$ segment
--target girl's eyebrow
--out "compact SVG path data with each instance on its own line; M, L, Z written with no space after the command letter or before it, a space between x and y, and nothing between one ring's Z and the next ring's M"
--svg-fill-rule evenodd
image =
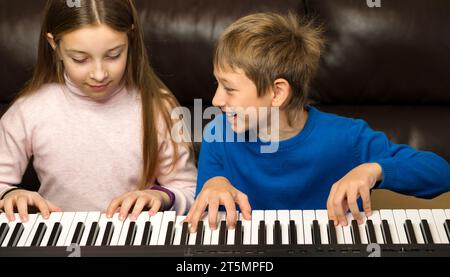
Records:
M83 54L89 54L83 51L71 49L66 49L65 48L66 52L71 52ZM126 44L121 44L121 45L114 47L108 50L107 52L111 52L112 51L126 46Z

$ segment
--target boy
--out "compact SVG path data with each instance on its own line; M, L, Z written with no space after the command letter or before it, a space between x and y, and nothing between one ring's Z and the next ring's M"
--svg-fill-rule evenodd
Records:
M349 208L357 222L361 222L357 198L361 197L363 209L368 217L371 213L370 192L375 186L421 197L433 197L450 189L450 166L444 159L430 152L419 152L406 145L392 144L383 133L371 130L364 121L346 118L322 112L306 104L310 85L318 66L323 42L320 29L307 22L300 22L298 18L291 14L284 16L270 12L245 16L227 28L218 41L214 61L214 74L218 82L218 87L212 102L224 112L224 116L217 117L206 127L199 160L199 172L197 186L197 198L187 216L186 221L190 223L192 233L196 230L198 222L207 206L210 226L217 229L216 219L219 206L223 205L227 212L227 225L232 229L236 222L236 203L246 220L250 219L252 209L321 209L327 207L329 216L338 225L347 225L345 214ZM257 142L227 142L225 132L228 127L238 135L257 133ZM258 112L258 123L264 122L264 127L255 125L248 112L252 107L258 110L270 108L271 112L265 116ZM277 150L272 153L262 153L261 147L276 140L278 144ZM279 121L274 123L268 120L274 108L278 110ZM212 141L205 135L218 132L224 139Z

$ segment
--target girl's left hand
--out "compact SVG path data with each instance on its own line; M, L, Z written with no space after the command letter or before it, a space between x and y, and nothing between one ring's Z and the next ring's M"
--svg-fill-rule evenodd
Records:
M131 220L136 220L137 218L144 208L148 207L150 208L149 213L150 215L154 215L163 207L167 206L170 201L169 197L166 193L156 190L138 190L136 191L128 192L112 200L112 201L106 211L106 217L111 218L115 212L119 211L119 219L123 221L126 219L132 207L131 216Z
M332 186L330 194L327 201L327 207L329 219L334 221L335 225L347 226L346 212L350 209L354 219L358 221L358 225L362 223L362 219L357 202L357 198L361 197L363 202L363 207L366 216L370 216L372 212L370 197L370 189L374 187L377 181L380 181L382 177L382 167L377 163L367 163L356 167L347 174Z

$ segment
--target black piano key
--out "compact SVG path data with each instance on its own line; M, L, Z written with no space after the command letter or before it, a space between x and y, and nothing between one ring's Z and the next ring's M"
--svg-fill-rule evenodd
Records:
M444 225L446 232L447 236L450 242L450 219L447 219L444 224Z
M235 240L234 244L237 245L242 245L243 243L243 236L242 225L242 221L240 220L238 220L236 224L235 231Z
M32 248L33 247L40 246L41 243L45 233L47 229L47 227L45 223L43 222L39 223L39 224L34 237L31 243Z
M152 230L151 222L149 221L147 221L144 226L144 230L142 239L141 244L146 246L150 244L150 241Z
M338 244L336 231L335 227L334 222L333 220L329 220L328 225L328 226L329 244L333 245L337 245Z
M49 240L47 244L47 246L56 246L62 230L62 225L58 222L56 222L53 227Z
M168 224L166 236L164 245L172 245L173 239L173 231L174 223L173 221L169 221Z
M389 225L388 221L384 219L383 221L382 219L382 223L381 227L383 235L385 245L386 244L393 244L393 242Z
M261 245L266 245L266 228L265 223L262 219L259 224L258 235L258 244Z
M137 227L136 222L132 221L133 222L130 222L125 243L125 245L129 246L133 245L134 242L137 229Z
M351 223L351 231L354 245L355 244L361 244L361 238L359 230L359 228L358 224L356 220L352 220Z
M85 226L83 222L78 222L73 236L72 239L71 243L79 245L85 228Z
M182 230L181 237L180 245L186 245L188 244L189 232L189 223L187 222L183 222L182 226Z
M219 233L219 245L224 245L226 244L227 232L226 221L222 221L220 222Z
M313 220L312 225L312 230L313 244L316 245L320 245L322 244L321 239L320 228L319 224L317 220Z
M273 229L274 235L273 234L274 240L274 244L277 245L281 245L282 243L282 238L281 225L279 220L275 220L274 225L274 231Z
M292 245L297 245L297 232L296 225L294 220L290 220L289 225L289 244Z
M9 230L10 229L8 224L6 223L2 223L0 227L0 244L1 246Z
M406 233L409 244L417 244L417 240L414 231L413 226L411 220L409 220L409 219L405 221L404 226Z
M91 246L95 245L95 243L97 239L99 232L100 228L98 224L98 222L92 222L90 231L89 232L88 238L86 244L87 246Z
M199 221L197 226L196 237L195 245L203 245L203 233L204 235L203 221Z
M375 234L375 229L372 220L368 219L366 222L366 231L368 235L368 243L377 243L376 235Z
M9 247L16 247L19 240L24 230L24 225L21 223L17 223L13 230L13 231L12 235L7 245Z
M434 244L434 242L427 220L423 219L422 218L420 225L423 237L424 237L425 244Z
M113 235L114 230L114 226L112 222L107 222L107 223L103 237L101 245L104 246L109 246L111 239Z

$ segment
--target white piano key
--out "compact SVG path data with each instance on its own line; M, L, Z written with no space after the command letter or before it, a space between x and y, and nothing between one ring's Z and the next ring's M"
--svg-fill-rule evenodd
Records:
M173 245L180 245L181 243L182 227L182 223L186 216L177 216L175 221L174 228L174 236Z
M135 222L136 221L131 219L131 214L129 214L125 220L124 220L120 234L117 244L119 246L124 246L126 242L126 239L128 235L129 227L131 222ZM147 213L146 211L145 213Z
M297 244L301 245L305 244L304 236L303 223L303 212L300 210L291 210L290 213L290 220L294 220L296 228L297 238Z
M111 240L110 245L113 246L117 246L123 225L124 221L121 221L119 218L120 213L116 213L112 218L112 222L114 226L114 231Z
M342 226L338 225L339 226L335 226L337 240L338 244L345 244L345 240L343 228Z
M407 218L411 220L415 234L418 244L424 244L424 240L420 226L421 220L418 210L412 209L407 209L405 210Z
M60 223L62 227L60 235L57 242L56 246L65 246L66 239L69 233L71 226L72 223L76 213L74 212L63 212L63 214L61 218L61 222Z
M150 239L150 245L158 245L158 241L162 223L164 212L158 212L158 213L150 217L151 228L152 231Z
M250 245L251 243L251 238L252 230L251 232L252 224L252 220L245 220L241 212L239 215L239 219L241 220L242 224L242 239L243 245Z
M274 228L275 220L277 220L277 211L275 210L265 210L264 213L264 219L266 227L266 244L271 245L275 244L274 243Z
M445 212L447 219L450 219L450 209L445 209Z
M251 239L251 244L254 245L258 245L259 241L258 240L258 233L260 221L263 221L264 219L264 211L262 210L255 210L253 211L252 212L252 216Z
M93 222L98 222L100 218L101 214L100 212L88 212L86 219L84 223L85 225L85 229L83 233L82 237L80 241L80 246L85 246L87 242L92 225Z
M35 225L36 230L39 224L39 223L43 222L46 224L47 228L40 245L42 247L46 247L48 244L51 234L52 231L55 224L60 222L63 215L63 212L52 212L47 220L46 220L41 216L43 215L39 215L38 220ZM32 238L27 241L27 246L30 246L32 242ZM35 233L35 232L36 231L32 232Z
M320 230L321 242L323 244L329 244L328 235L328 220L329 222L327 210L316 210L315 213L316 220L318 221Z
M434 209L433 208L432 213L436 226L436 228L440 238L440 243L448 244L449 242L444 225L447 218L446 219L445 211L442 209Z
M360 212L361 217L362 221L362 223L360 224L358 224L360 236L361 238L361 243L364 244L368 244L368 236L366 226L366 221L367 219L364 212Z
M313 244L312 227L313 222L315 219L315 211L313 210L303 210L303 220L304 240L304 244Z
M203 238L203 245L211 245L212 230L211 229L209 223L209 219L207 214L203 217L202 222L203 220L203 227L204 231Z
M381 226L381 222L380 211L379 211L375 210L377 211L372 211L372 214L368 219L372 220L375 231L375 234L377 241L378 244L384 244L384 240L382 231Z
M342 226L343 231L344 235L345 244L354 244L352 234L351 227L351 223L353 219L353 217L351 213L347 213L346 216L347 221L347 225L346 226Z
M406 215L405 210L395 209L396 210L392 210L396 227L397 232L399 239L400 244L408 244L408 241L404 225L407 218Z
M388 223L392 240L393 244L398 244L401 242L400 241L396 225L396 223L392 210L383 209L379 211L380 213L380 217L381 221L386 220ZM403 231L404 233L404 228Z
M226 213L224 212L218 212L216 227L218 227L214 230L212 230L211 239L211 245L218 245L219 243L220 226L220 222L223 220L226 220Z
M26 243L28 238L30 235L38 217L38 214L29 214L28 217L28 221L24 223L23 222L24 228L24 230L20 239L18 242L17 247L24 247Z
M227 235L226 242L227 240L226 244L229 245L234 245L235 243L235 228L229 228L227 231ZM236 218L239 219L239 212L236 212Z
M441 243L441 241L436 225L435 221L433 217L433 214L431 209L419 209L419 215L422 220L426 220L428 223L431 235L432 235L433 241L433 242L437 244Z
M131 244L135 246L141 245L144 232L145 224L150 220L150 216L148 212L149 211L145 211L140 213L136 221L136 224L137 228L135 238L133 243Z
M277 213L277 218L280 222L281 232L281 243L285 245L289 244L289 227L290 217L289 210L278 210Z
M163 214L163 216L159 234L158 241L157 245L164 245L167 233L168 223L172 221L175 222L176 216L176 212L174 211L165 211Z
M83 223L85 222L88 212L76 212L70 228L64 244L64 246L68 246L71 245L74 234L77 226L79 222Z

